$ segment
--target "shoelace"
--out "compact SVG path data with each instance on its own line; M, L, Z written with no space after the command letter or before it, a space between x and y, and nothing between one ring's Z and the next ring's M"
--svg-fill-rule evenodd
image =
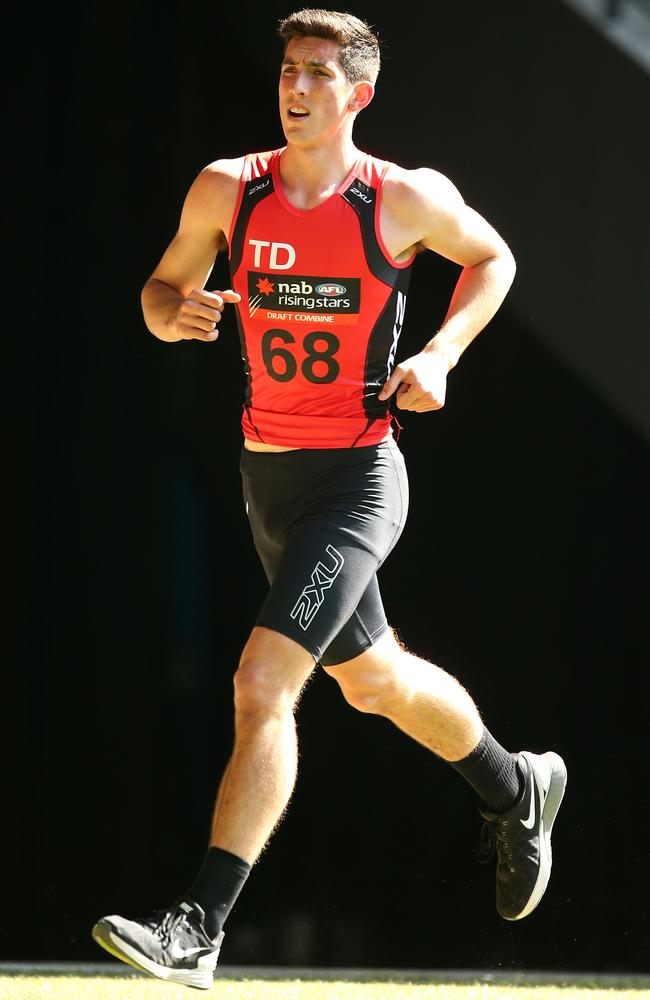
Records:
M476 856L478 862L484 864L491 861L497 850L499 861L499 867L507 869L514 874L515 870L511 865L512 856L507 838L508 819L490 820L484 819L481 829L478 849Z
M172 937L180 924L186 919L187 915L179 906L168 910L160 923L153 931L153 936L159 939L165 947L169 946Z

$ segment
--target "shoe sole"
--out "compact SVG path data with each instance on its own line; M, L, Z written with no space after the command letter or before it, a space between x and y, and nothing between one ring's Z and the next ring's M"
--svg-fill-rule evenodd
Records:
M132 946L122 940L108 921L100 919L92 929L92 937L100 946L113 956L137 969L159 979L180 984L199 989L210 989L213 984L213 966L209 969L177 969L161 966L148 958ZM215 961L213 956L207 956L211 961Z
M520 920L532 913L542 899L550 878L552 863L551 832L565 792L567 781L567 770L563 760L557 753L549 752L539 756L523 750L520 755L526 758L531 766L536 784L543 802L541 817L541 829L539 835L540 862L538 876L533 890L525 907L517 916L504 918L511 921ZM549 771L549 782L545 799L543 795L544 789L541 776L538 772L539 764L542 760Z

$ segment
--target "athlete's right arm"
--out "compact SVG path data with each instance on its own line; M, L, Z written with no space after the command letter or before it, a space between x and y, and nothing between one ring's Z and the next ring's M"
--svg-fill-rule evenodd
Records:
M240 296L233 291L206 291L205 286L212 271L217 254L227 246L227 235L236 204L243 159L219 160L204 168L192 184L185 199L178 230L142 291L141 300L145 322L149 330L159 339L168 342L191 340L214 341L218 335L217 327L225 303L239 302Z

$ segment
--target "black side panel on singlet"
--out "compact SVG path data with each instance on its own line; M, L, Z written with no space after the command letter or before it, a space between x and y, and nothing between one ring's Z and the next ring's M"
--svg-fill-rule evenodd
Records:
M393 369L398 342L404 319L411 267L395 267L387 260L378 242L375 227L375 215L377 191L356 178L342 196L356 212L360 223L363 243L368 267L376 277L393 289L369 337L364 374L367 388L363 403L365 412L370 420L383 417L389 410L390 402L377 400L377 387L384 383Z
M398 272L396 284L381 313L377 320L369 342L365 366L365 381L367 386L383 385L393 371L399 338L401 333L406 307L406 301L410 275L410 268ZM390 401L378 401L375 389L369 388L364 399L364 410L371 417L382 417L390 406Z
M244 246L244 235L252 212L259 203L274 192L273 179L269 168L268 174L262 176L246 182L234 227L230 251L230 272L233 277L241 262Z
M244 249L244 238L249 220L254 209L260 202L274 192L273 179L269 168L268 174L262 176L246 182L234 227L230 250L229 270L232 282L241 262ZM246 381L244 397L244 406L249 409L252 399L252 382L250 374L250 366L247 354L244 333L239 311L241 307L247 308L247 303L241 303L236 309L237 326L239 334L241 353Z

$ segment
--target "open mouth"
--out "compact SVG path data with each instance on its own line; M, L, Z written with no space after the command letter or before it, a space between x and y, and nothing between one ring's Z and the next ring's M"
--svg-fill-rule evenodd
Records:
M295 120L300 120L305 118L309 116L309 111L301 106L296 105L289 107L288 111L288 115L290 119Z

